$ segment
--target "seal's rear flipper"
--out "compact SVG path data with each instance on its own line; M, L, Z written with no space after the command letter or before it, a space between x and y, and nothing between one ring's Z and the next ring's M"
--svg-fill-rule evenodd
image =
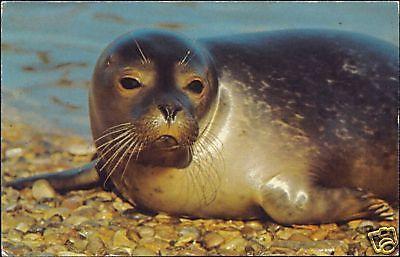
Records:
M77 189L86 189L95 187L101 184L100 182L100 178L95 168L98 161L98 159L94 159L94 160L87 164L81 167L63 171L52 173L41 174L29 177L24 178L20 178L9 182L4 183L4 186L9 186L14 188L19 189L32 186L33 183L38 180L43 179L47 180L52 186L55 190L60 191L65 191Z
M330 188L313 185L308 183L295 175L290 176L281 176L277 175L271 179L264 187L260 205L264 208L265 212L276 221L283 224L313 224L330 223L334 222L365 218L370 218L380 220L393 220L394 212L387 202L378 198L373 194L365 192L361 189L339 188Z

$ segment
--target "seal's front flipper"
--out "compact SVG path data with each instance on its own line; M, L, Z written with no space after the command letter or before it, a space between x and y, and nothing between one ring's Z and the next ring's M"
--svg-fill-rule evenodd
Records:
M375 197L373 194L366 193L360 189L338 188L328 188L313 185L299 178L291 177L291 178L275 176L263 187L263 194L261 198L261 205L269 216L270 216L276 221L283 224L315 224L336 222L364 218L382 219L389 220L393 219L393 212L390 206L384 201Z
M95 159L87 164L81 167L63 171L52 173L41 174L25 178L21 178L8 182L4 183L4 186L9 186L14 188L19 189L32 186L33 183L38 180L43 179L47 180L52 186L55 190L60 191L65 191L79 189L85 189L92 188L96 186L100 185L100 178L95 168L96 164L99 160Z

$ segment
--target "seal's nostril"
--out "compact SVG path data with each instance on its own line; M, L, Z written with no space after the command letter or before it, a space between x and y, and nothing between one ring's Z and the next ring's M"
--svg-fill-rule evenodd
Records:
M168 120L169 113L167 107L166 109L164 105L158 105L158 108L166 120Z
M166 105L158 105L158 109L160 110L164 117L167 122L173 122L178 112L182 110L182 107L178 105L164 104Z

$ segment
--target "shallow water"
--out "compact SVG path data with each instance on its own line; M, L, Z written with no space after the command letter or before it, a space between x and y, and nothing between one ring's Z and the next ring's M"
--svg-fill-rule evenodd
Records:
M103 48L120 34L140 28L163 28L181 32L192 38L223 35L235 33L294 28L324 28L351 31L368 34L392 43L398 46L398 17L397 6L394 2L390 3L269 3L265 2L241 3L109 3L11 3L2 4L2 79L1 83L2 109L2 118L23 120L33 125L51 130L64 130L90 137L87 102L87 87L90 82L92 70L96 60Z

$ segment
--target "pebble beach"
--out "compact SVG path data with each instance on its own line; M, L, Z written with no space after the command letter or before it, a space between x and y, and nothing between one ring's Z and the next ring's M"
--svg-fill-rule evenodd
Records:
M23 189L18 191L9 187L2 188L1 212L2 218L2 247L8 254L20 256L87 256L100 255L104 256L155 255L164 256L179 255L183 256L216 255L250 255L374 255L375 253L367 236L368 232L383 226L398 226L398 209L394 221L355 220L346 223L299 226L283 226L267 220L254 220L250 221L211 219L189 219L170 216L162 213L154 214L144 213L136 209L112 192L98 188L58 193L45 181L41 180L34 183L32 187ZM90 161L94 148L90 141L76 135L67 135L39 131L25 124L3 121L1 135L1 157L3 181L9 181L18 177L24 177L45 172L54 172L80 166Z

